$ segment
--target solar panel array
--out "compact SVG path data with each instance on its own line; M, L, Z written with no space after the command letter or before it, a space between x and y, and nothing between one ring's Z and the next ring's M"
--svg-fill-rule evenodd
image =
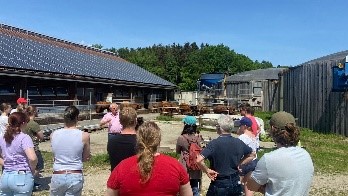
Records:
M51 44L41 42L30 39L23 38L0 33L0 65L7 67L21 69L25 69L48 72L57 73L76 75L123 81L127 81L144 84L159 85L174 87L175 85L157 76L134 64L105 57L91 54L76 50L66 48Z

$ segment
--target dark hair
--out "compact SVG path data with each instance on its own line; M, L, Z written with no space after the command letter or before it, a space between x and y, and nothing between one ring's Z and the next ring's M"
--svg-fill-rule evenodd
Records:
M26 113L29 117L30 116L36 115L37 111L37 108L34 106L28 106L26 109Z
M197 125L193 124L195 125L192 125L184 124L184 127L182 132L181 135L186 134L193 134L197 133Z
M281 144L281 145L286 147L291 146L295 146L298 144L299 140L300 132L299 128L292 123L288 123L287 125L286 123L285 129L281 129L276 127L272 127L269 133L271 133L270 134L275 142Z
M9 123L5 132L4 137L5 141L10 144L12 143L15 134L19 134L21 131L21 129L20 129L23 124L28 122L29 118L28 117L25 113L19 112L14 112L9 116L8 123Z
M130 107L123 107L120 112L119 116L120 120L120 124L121 124L123 128L135 127L136 123L137 114L134 108Z
M142 117L137 117L137 121L136 125L135 130L138 130L139 126L141 126L144 122L144 118Z
M4 111L10 107L10 105L6 103L2 103L0 106L0 111L2 112L6 112Z
M255 111L254 108L249 106L248 108L247 106L245 110L247 114L255 115L254 114Z
M70 106L66 108L64 112L64 121L65 125L70 126L72 126L76 124L78 120L79 110L74 106Z

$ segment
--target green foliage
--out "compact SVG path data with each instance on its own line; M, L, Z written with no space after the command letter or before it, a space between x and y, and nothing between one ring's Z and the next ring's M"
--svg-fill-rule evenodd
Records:
M87 167L91 167L104 166L108 166L110 165L109 156L108 154L96 154L98 155L93 155L90 160L90 161L84 163L84 166Z
M179 86L180 90L196 90L197 85L197 81L200 77L202 73L226 73L230 75L245 71L263 68L273 67L271 63L267 61L257 62L259 61L253 61L243 54L238 54L236 53L228 47L221 44L215 46L201 43L200 48L195 42L191 43L187 42L183 46L179 44L174 43L171 45L161 46L163 45L154 45L150 47L142 48L124 48L114 49L116 48L105 49L115 53L120 57L145 69ZM101 44L96 44L92 47L102 48Z

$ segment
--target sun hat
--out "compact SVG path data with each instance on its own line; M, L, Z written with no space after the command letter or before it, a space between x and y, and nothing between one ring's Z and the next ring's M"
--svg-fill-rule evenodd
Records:
M278 113L273 114L270 120L270 125L281 129L285 129L285 126L289 123L294 123L292 124L296 125L296 121L293 115L289 113L282 111L280 112L276 112Z
M250 118L244 117L239 121L241 127L243 125L247 127L251 127L252 126L252 122Z
M183 118L182 121L183 122L188 125L196 125L197 120L196 119L194 116L187 116Z
M27 103L27 100L24 98L21 97L17 99L17 104Z

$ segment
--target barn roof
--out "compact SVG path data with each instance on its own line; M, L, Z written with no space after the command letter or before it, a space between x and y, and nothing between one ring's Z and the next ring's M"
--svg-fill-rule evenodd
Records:
M299 66L311 64L313 64L321 62L331 62L340 61L346 57L347 55L348 57L348 50L344 50L346 51L343 51L335 53L318 58L308 61L297 66Z
M0 67L2 73L21 73L21 75L33 75L36 77L46 76L70 79L70 80L95 82L96 81L103 81L110 84L129 85L133 85L147 87L154 87L172 89L177 86L153 74L138 66L118 57L114 53L70 42L17 28L2 24L0 24Z
M245 82L259 80L275 80L279 79L279 73L281 73L288 68L268 68L266 69L262 69L247 71L232 75L226 78L226 82Z

